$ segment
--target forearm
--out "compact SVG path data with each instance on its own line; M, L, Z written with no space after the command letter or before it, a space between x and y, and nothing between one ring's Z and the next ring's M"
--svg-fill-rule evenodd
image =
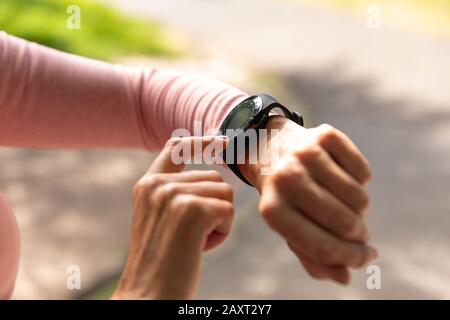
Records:
M197 123L203 134L209 129L217 129L220 125L221 121L238 100L246 97L244 93L226 84L197 76L164 70L129 68L109 64L64 53L34 44L0 33L0 145L27 147L59 148L94 148L98 147L119 148L136 148L159 149L175 129L184 128L195 135L194 126Z
M245 93L225 83L195 74L181 73L177 71L152 69L143 71L142 88L140 92L141 100L141 109L142 114L140 118L143 122L147 147L151 149L160 149L177 129L185 129L184 134L195 136L216 135L224 119L232 108L239 102L247 97Z
M144 147L138 130L135 98L132 88L136 85L133 78L124 76L123 70L108 64L60 52L0 33L0 113L0 144L12 146L49 148L56 147Z
M267 131L267 138L258 141L258 149L252 149L252 152L257 152L257 155L247 155L247 160L244 164L239 164L239 169L241 172L250 183L260 191L262 186L262 181L265 175L264 173L270 172L266 167L277 166L275 162L278 157L271 153L275 152L279 152L278 148L273 148L272 143L279 145L280 141L274 141L272 140L274 133L282 129L291 127L296 130L301 130L304 128L283 116L271 116L265 127ZM282 139L279 135L276 139ZM257 161L250 161L249 159L255 160Z

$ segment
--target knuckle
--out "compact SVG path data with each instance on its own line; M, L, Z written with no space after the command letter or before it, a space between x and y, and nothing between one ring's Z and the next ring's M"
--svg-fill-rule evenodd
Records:
M159 199L171 198L173 197L180 192L180 189L176 183L170 182L172 183L167 183L163 185L159 186L155 192L155 197Z
M142 191L145 187L146 183L146 177L142 177L144 178L140 178L136 183L133 188L133 193L135 194Z
M318 280L322 280L326 278L326 276L321 272L317 270L317 269L310 266L307 266L304 262L303 265L308 274L313 278Z
M232 217L234 214L234 208L232 204L227 202L223 204L224 208L224 214L228 217Z
M371 180L372 176L371 170L370 169L370 165L368 161L366 159L364 162L364 168L365 168L362 173L362 182L365 183L369 182Z
M189 195L179 195L175 197L178 198L178 208L180 208L178 212L178 220L182 225L189 226L193 228L197 228L204 229L209 224L211 217L210 212L205 209L200 198L195 196Z
M170 206L171 210L178 213L183 214L186 209L186 204L187 200L185 196L183 195L178 195L173 198L172 198L170 202Z
M359 259L357 259L357 261L354 266L356 268L360 268L367 264L369 262L370 258L369 252L364 247L361 251L361 253Z
M283 186L294 180L298 181L304 177L306 173L303 167L299 164L297 160L291 160L286 162L283 166L279 167L276 171L272 176L272 180L274 184L278 187Z
M151 175L147 175L143 177L136 183L134 187L134 191L140 191L151 192L155 190L157 188L164 183L164 176L161 174L153 174Z
M364 192L361 196L359 201L358 208L357 208L360 213L364 213L368 211L370 204L370 199L367 193Z
M334 130L335 128L329 124L327 123L323 123L318 126L318 129L323 132L330 131Z
M360 266L364 266L368 264L373 258L373 256L370 249L366 245L364 252L362 261Z
M278 214L279 208L277 204L273 202L269 202L268 201L264 202L260 202L259 209L261 214L264 219L268 222L269 226L274 227L273 223L277 214Z
M227 183L223 183L223 185L224 191L223 189L224 196L227 200L228 199L232 200L234 196L234 191L232 187L228 184Z
M315 161L320 157L322 152L322 148L320 146L313 144L312 144L301 149L296 152L296 155L302 162L303 163L307 164Z
M330 264L335 262L336 252L337 250L336 245L330 242L325 242L317 248L317 259L322 263L326 264Z
M195 196L187 194L177 194L172 200L171 206L173 210L173 214L177 217L178 222L183 225L189 224L190 225L196 225L204 219L204 214L205 210L203 210L200 201Z
M175 210L176 210L182 214L186 214L193 210L199 209L198 208L198 202L194 196L189 194L181 194L176 196L175 196L172 201Z
M343 187L343 195L349 204L357 212L355 213L361 214L365 213L368 209L370 204L370 198L368 193L363 186L358 183L353 179L349 179Z
M342 235L345 239L350 240L357 239L360 235L360 228L357 220L355 219L350 219L346 218L348 219L341 219L342 223L341 224L341 231Z
M223 178L221 174L218 171L214 170L207 170L204 172L206 172L211 180L219 182L223 182Z
M132 191L133 198L135 198L141 193L142 189L142 187L141 180L139 180L134 186L132 190Z
M172 137L166 141L165 146L166 147L173 147L177 145L181 142L181 138L179 137Z
M291 171L287 166L279 169L278 169L272 177L272 179L273 183L277 186L283 185L288 181L290 180Z
M358 166L356 174L357 174L357 179L360 184L364 186L369 182L372 177L372 175L369 161L362 155L357 158L361 161L358 165Z
M319 143L328 143L335 140L335 139L339 137L340 132L329 124L323 124L318 127L318 139Z
M227 213L231 216L235 215L234 214L234 207L232 203L229 203L225 206L227 206Z

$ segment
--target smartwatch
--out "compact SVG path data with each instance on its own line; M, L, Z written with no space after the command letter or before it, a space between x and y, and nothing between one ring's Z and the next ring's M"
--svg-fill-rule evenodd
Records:
M223 122L220 129L221 134L228 136L230 142L227 148L222 155L225 162L235 175L241 179L245 183L251 186L250 182L246 179L240 171L237 162L237 149L236 142L244 135L246 130L250 129L255 129L258 136L258 129L264 129L270 117L274 111L280 110L285 117L302 126L303 126L303 117L297 112L293 112L288 109L271 96L267 94L257 94L245 99L232 109ZM234 154L232 163L227 163L227 152Z

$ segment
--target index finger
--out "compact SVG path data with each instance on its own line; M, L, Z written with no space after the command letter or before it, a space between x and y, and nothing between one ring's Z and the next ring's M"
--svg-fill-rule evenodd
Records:
M367 245L360 243L338 239L332 234L323 229L305 216L301 210L295 209L282 201L279 194L274 190L266 190L262 198L261 202L266 209L261 212L269 225L283 236L287 240L291 243L303 249L306 254L319 263L327 265L339 266L360 267L377 257L377 251L373 248ZM265 207L264 203L271 203Z
M205 136L203 137L195 136L189 137L173 137L167 141L163 149L151 165L147 174L162 173L174 173L183 171L186 163L191 163L193 158L195 164L198 158L203 162L203 152L208 145L215 144L225 150L228 140L227 136Z

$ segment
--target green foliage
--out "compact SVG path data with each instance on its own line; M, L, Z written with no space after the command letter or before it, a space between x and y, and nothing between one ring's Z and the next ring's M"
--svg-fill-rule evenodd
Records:
M117 57L129 55L158 55L171 56L179 54L179 50L168 44L166 37L159 26L152 22L138 19L123 15L116 10L94 0L0 0L0 29L16 36L64 51L99 59L110 60ZM81 13L81 28L71 30L65 25L71 14L66 11L70 5L76 5L80 7Z

